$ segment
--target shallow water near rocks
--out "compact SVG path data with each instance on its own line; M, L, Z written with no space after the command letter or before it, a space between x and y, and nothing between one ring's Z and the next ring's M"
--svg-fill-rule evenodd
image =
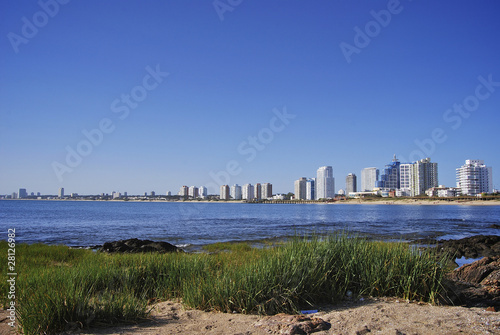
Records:
M455 269L457 269L464 265L473 263L474 262L482 259L484 257L476 258L465 258L463 255L463 257L455 259L455 263L459 266Z

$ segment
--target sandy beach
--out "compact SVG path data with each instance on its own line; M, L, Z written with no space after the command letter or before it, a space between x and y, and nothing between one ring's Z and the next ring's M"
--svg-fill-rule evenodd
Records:
M362 301L350 301L334 306L326 306L319 308L319 312L308 316L320 318L331 324L331 329L314 332L314 334L395 334L399 335L404 334L496 334L500 333L500 313L488 311L482 308L474 308L439 306L432 306L428 304L410 303L392 298L370 299ZM146 334L150 335L185 334L199 335L204 334L290 334L289 328L291 324L286 322L291 318L285 315L265 316L219 313L185 309L180 302L167 301L155 305L151 315L151 320L141 324L108 328L94 329L83 332L83 334Z
M425 200L413 199L400 199L396 200L391 198L375 200L369 200L353 199L337 202L333 204L359 204L382 205L449 205L472 206L500 206L500 201L496 200L485 201L477 200L473 201L453 200L453 201L434 199Z

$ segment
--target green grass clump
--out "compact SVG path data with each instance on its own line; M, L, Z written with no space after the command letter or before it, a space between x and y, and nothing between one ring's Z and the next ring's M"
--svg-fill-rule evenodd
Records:
M207 252L214 253L226 251L235 252L246 252L251 250L252 248L248 243L244 242L217 242L217 243L206 245L201 248Z
M269 314L284 312L293 313L302 308L321 303L334 303L345 298L347 290L355 295L376 296L395 296L406 299L434 302L442 292L442 282L445 271L435 256L412 249L407 244L372 242L341 234L309 239L295 238L286 243L266 248L252 248L245 243L227 244L223 243L204 249L215 254L120 254L111 255L84 250L76 250L61 246L18 245L16 251L18 277L16 303L19 321L25 334L50 333L98 325L138 321L148 316L150 300L179 298L189 307L215 311ZM1 280L0 289L7 291L6 280ZM6 252L6 243L1 242L0 252ZM4 275L7 269L1 269Z

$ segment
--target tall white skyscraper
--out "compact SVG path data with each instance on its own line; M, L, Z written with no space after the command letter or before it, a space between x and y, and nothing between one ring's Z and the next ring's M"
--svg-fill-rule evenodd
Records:
M306 200L315 200L316 187L315 184L316 179L314 178L310 178L312 179L307 180L306 185Z
M242 187L236 184L231 187L231 196L233 199L234 200L242 200Z
M189 187L188 187L184 185L185 186L181 186L178 195L185 197L187 197L189 194ZM146 193L145 195L147 195Z
M373 167L369 167L364 169L361 171L361 191L367 192L371 191L376 187L376 183L379 177L379 171L377 168Z
M198 198L199 194L199 189L195 186L191 186L190 188L189 186L188 193L189 197L194 198L192 199Z
M59 188L59 195L58 193L59 198L63 198L64 196L64 188Z
M457 187L460 188L463 195L470 195L474 196L483 193L492 193L493 187L492 168L485 165L483 160L466 160L464 165L456 169Z
M324 166L317 169L316 188L316 199L320 199L335 198L335 188L333 174L333 168L330 166Z
M303 177L294 182L295 199L300 200L305 200L306 198L306 190L307 178Z
M242 186L242 199L245 200L253 200L254 198L254 186L250 184L246 184Z
M413 168L414 164L410 163L403 163L401 164L400 165L400 188L399 192L400 196L410 196L412 195L413 181Z
M198 191L199 197L204 198L206 198L208 196L208 192L207 187L203 186L200 186L198 189Z

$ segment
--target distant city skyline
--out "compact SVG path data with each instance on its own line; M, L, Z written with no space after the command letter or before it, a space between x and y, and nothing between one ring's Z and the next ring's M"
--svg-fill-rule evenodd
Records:
M499 45L496 36L500 28L500 1L488 0L478 2L445 0L437 2L400 0L388 13L388 0L362 1L289 2L245 1L221 15L210 1L127 2L127 6L115 1L54 1L57 11L44 0L31 2L1 1L0 50L0 194L18 193L20 187L34 193L57 194L59 188L82 194L121 192L133 194L177 192L181 186L204 185L212 195L219 192L220 185L243 185L260 181L272 182L274 193L293 192L293 182L301 177L314 178L318 166L332 165L338 190L344 187L345 176L353 172L361 180L364 167L377 167L381 174L394 153L404 163L429 158L439 163L439 184L455 186L455 170L467 159L482 159L495 170L500 166L500 157L495 137L499 133L500 79ZM493 187L500 188L500 173L493 173Z
M376 188L398 190L397 196L413 196L424 195L426 190L440 186L445 186L449 188L462 187L465 195L476 195L484 192L490 193L496 190L493 184L493 167L485 165L484 160L470 159L465 160L465 164L455 169L456 181L454 185L443 185L438 178L438 163L428 158L410 163L403 163L394 155L391 163L385 165L384 173L379 174L379 169L375 167L364 168L361 172L361 192L370 191ZM208 193L208 188L204 186L181 186L177 195L182 197L203 198L209 195L220 195L222 200L247 200L255 198L260 199L270 198L274 194L284 194L293 193L298 200L315 200L323 198L332 198L336 194L347 194L358 191L357 175L350 172L346 177L345 188L335 188L335 178L331 165L318 168L315 178L302 177L294 181L293 189L285 192L279 192L273 193L273 183L258 183L254 185L248 183L242 186L235 184L231 186L227 185L219 185L219 192ZM19 188L17 192L2 194L0 196L8 196L16 198L24 198L29 196L26 188ZM113 196L121 193L114 190L110 193L106 192L90 193L86 195L109 194ZM62 199L65 195L65 188L59 188L57 196ZM172 192L168 190L164 193L159 191L158 195L172 196ZM131 195L148 194L148 192L131 193ZM157 192L151 190L150 194L154 196ZM42 195L53 195L53 193L45 193ZM130 192L124 191L125 196ZM32 191L31 196L36 195ZM37 192L38 197L42 194ZM320 184L318 189L318 179Z

